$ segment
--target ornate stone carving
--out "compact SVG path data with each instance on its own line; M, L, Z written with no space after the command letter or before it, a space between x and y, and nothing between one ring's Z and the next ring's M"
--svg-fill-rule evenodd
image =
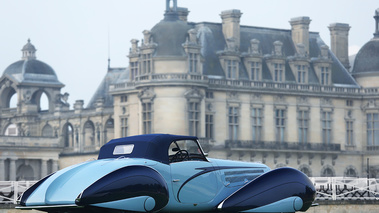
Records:
M201 99L199 100L203 99L204 95L200 90L196 88L193 88L185 92L184 96L188 99L186 100L193 99Z
M146 100L153 101L153 99L154 99L156 95L152 89L150 88L144 88L143 90L138 93L138 97L142 100L140 101Z
M282 49L283 43L279 41L276 41L273 43L274 47L273 55L278 56L282 56Z

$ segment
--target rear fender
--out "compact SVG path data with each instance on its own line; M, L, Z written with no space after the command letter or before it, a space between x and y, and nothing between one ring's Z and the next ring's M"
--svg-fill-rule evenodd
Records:
M270 204L292 197L299 197L302 201L302 206L294 205L294 211L306 211L312 204L315 198L316 192L313 184L305 174L295 169L286 167L269 171L255 179L234 193L219 204L217 209L226 212L238 212L255 209ZM279 204L276 212L280 212L280 206Z

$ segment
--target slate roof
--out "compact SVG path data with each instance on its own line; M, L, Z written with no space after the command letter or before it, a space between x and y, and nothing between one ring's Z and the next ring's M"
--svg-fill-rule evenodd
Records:
M90 101L87 106L87 108L95 108L96 106L96 102L100 99L104 100L103 106L106 107L112 107L113 105L113 97L109 92L109 86L113 84L119 83L119 80L127 77L129 72L127 68L109 68L108 71L94 94L90 100Z
M222 78L226 77L219 60L219 52L225 51L226 43L222 30L222 24L206 22L195 23L182 21L175 17L171 16L168 18L166 17L151 29L153 40L157 45L155 52L153 57L185 57L186 55L183 46L188 36L188 30L192 29L196 29L198 33L197 35L201 48L201 54L204 60L203 67L203 75L216 76ZM240 49L239 54L247 53L250 46L250 40L255 39L260 41L259 47L262 57L267 58L272 54L275 40L283 42L283 57L285 58L297 55L295 45L292 40L291 30L276 29L250 26L240 26ZM332 61L332 80L333 84L356 86L359 86L349 72L339 61L329 49L330 58ZM318 33L310 32L309 39L309 45L310 49L308 59L320 57L321 46L325 44L320 37ZM285 71L286 82L295 82L295 77L286 59ZM311 66L308 82L312 84L320 84L314 69ZM271 75L267 66L263 62L262 72L263 80L272 81ZM239 78L248 80L248 74L246 68L243 63L240 63Z
M63 87L63 84L59 81L55 72L49 65L41 61L34 59L28 59L26 60L21 60L14 63L8 66L4 71L3 76L6 76L15 81L19 83L26 83L45 84L61 86Z
M360 49L355 58L354 66L352 71L353 75L367 74L370 73L379 73L379 38L374 38L368 42Z

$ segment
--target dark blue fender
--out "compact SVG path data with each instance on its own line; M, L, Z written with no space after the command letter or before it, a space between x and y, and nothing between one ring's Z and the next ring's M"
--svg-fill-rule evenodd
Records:
M306 211L312 204L315 198L316 192L313 184L305 174L293 168L280 168L278 169L272 170L260 176L234 193L219 204L218 209L224 212L238 212L258 208L287 198L296 196L301 198L303 202L302 208L295 210L300 211Z
M76 200L76 204L80 206L86 206L86 205L102 203L120 200L142 196L149 196L155 199L155 206L152 211L156 211L161 209L167 205L169 198L168 187L163 177L155 170L149 167L137 165L135 166L130 166L124 167L108 174L95 182L83 191Z

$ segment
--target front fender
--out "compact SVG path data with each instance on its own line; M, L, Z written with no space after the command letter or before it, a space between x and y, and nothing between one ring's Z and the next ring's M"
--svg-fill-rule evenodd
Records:
M169 198L168 187L163 177L155 170L149 167L137 165L135 166L127 166L112 172L101 178L88 187L80 194L76 200L76 204L80 206L84 206L121 200L143 196L147 196L152 197L155 201L155 205L152 211L158 211L167 205Z

